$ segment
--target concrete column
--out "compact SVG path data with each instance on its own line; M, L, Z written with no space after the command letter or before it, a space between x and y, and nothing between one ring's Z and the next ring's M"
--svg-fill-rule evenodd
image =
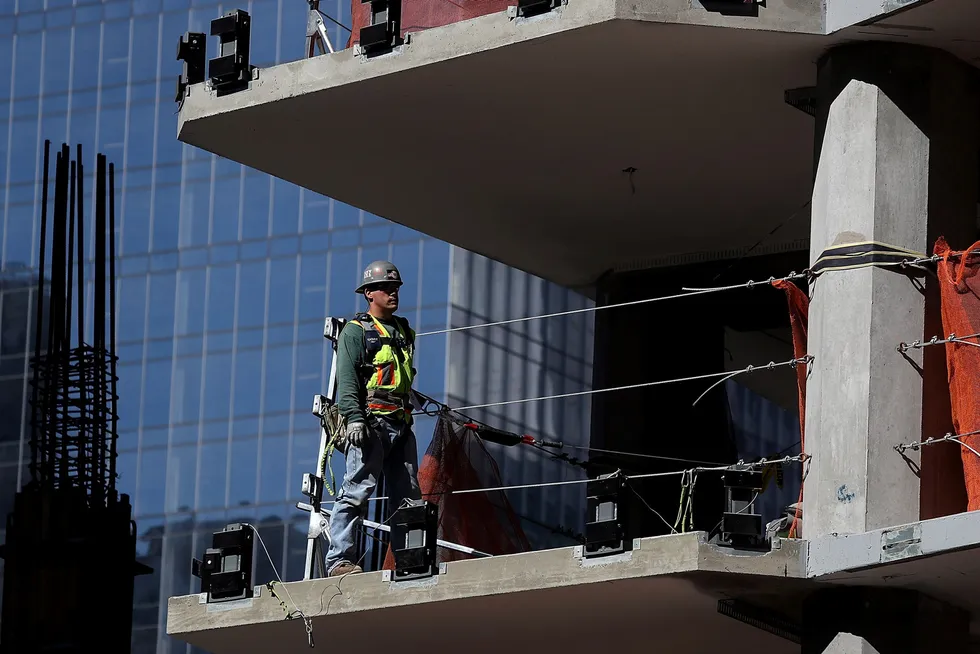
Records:
M814 592L803 601L803 634L801 654L925 654L968 651L970 617L968 613L913 590L896 588L839 586L830 584L825 588Z
M978 109L976 72L944 52L901 44L863 43L832 49L818 64L817 166L812 202L811 261L832 245L875 240L929 254L940 234L953 242L969 244L977 206ZM805 486L804 536L858 532L920 519L920 460L905 461L893 448L897 444L944 433L951 420L942 348L898 354L897 344L941 333L934 280L910 277L897 270L866 268L825 274L813 283L809 319L809 351L815 358L807 389L806 450L813 456ZM937 509L931 484L925 513L938 514L963 510L961 467L948 459L940 474L930 465L930 479L960 475L942 494L948 505Z
M827 647L823 650L824 654L881 654L869 642L862 637L847 633L840 633L835 638Z

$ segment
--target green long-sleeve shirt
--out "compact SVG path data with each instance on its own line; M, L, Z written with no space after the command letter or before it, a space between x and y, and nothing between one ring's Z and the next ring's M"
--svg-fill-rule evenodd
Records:
M349 423L366 422L365 408L366 400L366 390L363 378L357 373L367 364L363 328L358 324L348 322L342 330L339 338L337 354L337 399L340 413ZM397 327L394 321L388 321L378 319L389 334L397 333Z

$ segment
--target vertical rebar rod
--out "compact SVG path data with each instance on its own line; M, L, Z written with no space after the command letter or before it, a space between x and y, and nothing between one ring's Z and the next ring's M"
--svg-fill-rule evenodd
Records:
M109 168L109 274L110 303L109 310L110 337L109 342L111 360L110 369L110 384L112 429L109 453L109 491L114 497L116 472L116 458L118 431L116 345L116 308L115 285L115 209L114 164L110 163Z
M70 161L69 176L68 182L69 186L67 202L68 214L68 233L67 262L66 266L67 274L65 301L64 352L65 350L64 366L62 371L63 391L66 403L64 418L67 430L73 428L70 422L71 416L71 389L70 366L72 323L73 280L75 213L75 183L76 165L75 161ZM68 438L63 438L61 445L61 458L59 470L59 477L62 483L69 483L69 469L70 455Z
M55 152L54 179L54 196L51 220L51 258L49 278L47 340L43 363L44 389L41 405L46 418L46 425L44 439L45 444L41 457L42 484L48 485L53 482L50 467L53 457L52 451L55 446L53 435L57 428L57 421L53 410L54 406L52 397L57 388L51 377L52 365L54 358L57 328L57 302L58 288L57 275L59 211L59 203L61 180L61 150Z
M47 431L47 446L44 465L46 478L50 487L57 484L56 470L58 455L58 441L56 434L60 433L63 441L67 436L63 414L63 381L58 374L63 357L64 306L63 308L65 245L66 228L67 164L67 145L63 145L56 158L55 191L53 213L51 278L48 352L45 361L47 384L46 394L49 400L46 410L54 423Z
M69 346L66 335L66 318L67 314L66 301L68 295L66 282L68 225L68 203L70 183L70 147L63 143L61 157L61 175L58 204L59 225L57 266L58 302L56 345L57 349L57 371L61 373L60 383L54 383L58 390L56 397L58 402L57 413L60 424L61 443L55 442L52 451L54 455L51 462L51 474L56 485L70 483L70 480L61 478L57 473L62 452L66 452L69 439L69 405L68 370L70 363ZM66 460L62 464L67 466L70 461Z
M37 289L32 400L32 411L31 468L32 480L36 482L40 481L38 454L39 450L44 447L43 437L44 431L43 411L39 408L39 396L41 344L43 335L44 301L44 281L47 217L47 203L49 179L49 166L50 140L46 139L44 143L42 182L42 193L38 285Z
M88 369L90 362L84 348L84 328L85 318L84 301L86 294L86 286L84 280L85 253L84 244L85 227L84 222L84 170L82 145L78 143L76 158L77 181L78 247L78 341L80 346L79 397L79 422L80 426L76 447L77 464L80 476L86 468L87 462L86 452L89 429L87 422L88 415L86 386L90 373Z
M106 194L106 156L97 152L96 173L96 202L95 259L94 318L93 323L98 363L96 370L97 379L95 405L97 413L96 433L93 439L93 476L95 480L94 495L101 499L104 492L103 488L106 470L105 452L106 430L106 396L105 361L106 350L105 345L105 282Z

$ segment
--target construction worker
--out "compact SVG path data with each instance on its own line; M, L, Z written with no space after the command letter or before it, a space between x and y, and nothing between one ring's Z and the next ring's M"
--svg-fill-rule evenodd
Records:
M380 475L384 473L390 511L396 510L404 499L421 499L417 475L417 447L412 425L410 394L415 373L413 362L415 334L406 319L395 315L398 305L398 292L403 282L397 268L389 261L375 261L368 265L355 292L364 296L369 308L347 323L340 334L337 352L338 409L345 422L346 473L329 522L330 547L325 559L328 577L361 572L355 538L359 520L366 516L368 500L375 489Z

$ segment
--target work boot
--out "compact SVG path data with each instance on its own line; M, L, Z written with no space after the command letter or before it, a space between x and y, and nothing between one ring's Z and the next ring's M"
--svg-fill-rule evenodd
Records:
M328 574L328 577L336 577L351 574L362 573L363 569L358 565L346 561L342 561L332 568Z

